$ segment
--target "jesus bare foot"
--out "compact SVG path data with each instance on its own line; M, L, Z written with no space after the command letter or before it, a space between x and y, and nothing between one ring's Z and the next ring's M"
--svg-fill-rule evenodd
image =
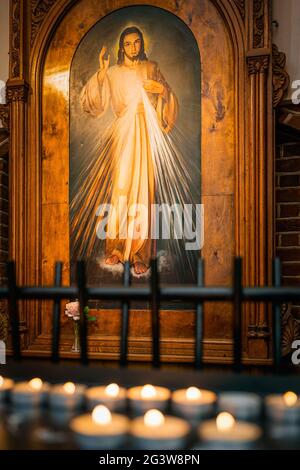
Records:
M144 274L149 268L144 263L140 262L135 262L133 266L134 266L134 270L137 275Z
M108 256L105 260L105 263L109 265L115 265L119 263L119 259L117 255L110 255L112 256Z

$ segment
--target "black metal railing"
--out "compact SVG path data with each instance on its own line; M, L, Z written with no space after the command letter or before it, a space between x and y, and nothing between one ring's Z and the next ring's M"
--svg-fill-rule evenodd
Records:
M60 300L68 298L78 298L82 313L89 300L119 300L121 304L120 359L120 366L126 366L128 351L128 329L130 310L130 302L134 300L142 300L151 302L152 318L152 363L155 368L160 367L160 328L159 317L160 305L161 301L176 300L188 301L195 305L196 313L195 344L195 369L201 369L203 362L203 302L214 301L224 301L233 303L233 332L234 354L234 370L239 371L242 361L242 336L241 332L242 318L242 302L270 302L273 307L273 326L272 330L274 366L277 371L281 366L281 311L280 304L287 301L300 300L300 289L296 287L281 287L281 263L277 258L273 265L273 286L265 287L242 287L242 258L235 258L234 262L233 279L232 287L204 287L204 264L203 259L198 259L197 282L196 286L160 286L159 275L156 258L151 263L151 276L149 285L144 287L131 287L129 262L125 264L123 280L123 286L109 287L88 287L86 283L85 261L77 261L77 286L61 287L62 271L62 263L56 263L54 286L16 286L15 265L12 261L7 264L8 281L7 286L0 287L0 299L8 299L8 304L12 335L13 356L16 361L21 359L18 305L19 300L29 299L54 300L52 324L53 328L51 357L53 362L59 361L60 331ZM83 313L80 318L81 363L88 364L87 319Z

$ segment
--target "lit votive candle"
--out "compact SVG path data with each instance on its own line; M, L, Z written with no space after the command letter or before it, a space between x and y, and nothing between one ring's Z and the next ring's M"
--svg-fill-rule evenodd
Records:
M256 424L238 421L229 413L223 412L218 415L216 419L203 422L198 429L198 433L201 440L205 447L215 449L244 449L253 447L261 437L262 433L261 428Z
M85 395L88 406L89 409L93 409L96 405L102 404L112 411L124 411L126 408L126 398L127 400L126 392L126 388L120 387L116 383L112 383L106 386L102 386L92 387L86 390Z
M39 378L34 378L27 382L20 382L15 384L12 390L11 395L11 400L14 405L19 406L37 406L45 403L48 397L49 389L49 384L43 381Z
M158 450L163 449L167 450L178 449L185 449L187 440L190 430L190 426L185 420L173 416L163 415L158 409L151 409L146 412L144 416L136 418L132 421L130 432L133 440L133 446L142 449L149 450L153 449Z
M218 408L220 412L226 411L232 414L235 418L243 420L254 420L260 417L262 409L262 399L257 395L253 393L243 392L224 392L219 394L218 401Z
M196 420L199 419L212 416L214 414L217 400L217 395L213 392L206 390L201 389L194 387L190 387L186 389L181 389L177 390L172 393L172 409L174 413L187 418L188 419Z
M80 408L84 402L84 394L86 387L81 384L75 384L72 382L66 382L65 384L61 384L53 385L50 390L49 395L49 404L51 408L56 408L66 410L71 410Z
M128 390L127 395L129 401L130 407L132 411L138 414L142 414L149 410L154 408L163 411L167 409L169 402L171 394L170 390L164 387L155 386L148 384L147 385L141 386L133 387Z
M1 402L7 399L14 385L14 381L8 378L3 378L5 377L0 376L0 402Z
M70 427L74 434L75 439L78 445L82 449L116 449L121 447L125 443L129 427L129 419L125 416L111 413L108 408L103 405L96 406L91 414L86 414L75 417L70 423Z
M296 424L300 423L300 400L298 395L293 392L289 391L281 395L279 394L274 394L270 395L265 398L265 402L266 414L268 418L279 422L283 422L291 424Z

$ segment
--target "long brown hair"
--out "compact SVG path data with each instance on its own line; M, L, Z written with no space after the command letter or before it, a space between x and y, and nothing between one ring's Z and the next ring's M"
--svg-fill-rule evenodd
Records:
M125 36L129 34L136 33L139 35L141 42L141 49L139 53L138 58L140 60L148 60L146 54L144 50L144 40L142 32L135 26L130 26L132 27L128 27L124 30L123 31L120 36L119 43L118 57L117 64L119 65L123 64L124 60L124 42Z

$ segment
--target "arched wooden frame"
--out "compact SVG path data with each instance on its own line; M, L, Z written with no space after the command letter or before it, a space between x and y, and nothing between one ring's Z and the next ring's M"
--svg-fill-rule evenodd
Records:
M213 196L219 196L218 176L224 186L223 196L232 196L227 205L211 208L217 219L213 222L209 218L207 232L219 234L213 239L215 247L204 248L203 254L206 259L207 284L231 284L231 258L234 254L244 256L244 282L249 285L269 283L271 276L271 261L273 250L273 173L272 105L270 63L270 15L268 3L262 0L190 0L181 2L165 0L141 1L110 0L106 2L86 1L98 14L99 18L118 8L136 4L146 4L161 7L180 17L192 30L202 51L200 27L223 30L223 42L219 41L220 55L227 49L231 62L231 70L220 70L222 79L227 75L226 97L231 107L232 127L226 122L227 140L223 134L219 142L216 125L224 119L220 97L210 95L209 89L203 90L209 117L214 115L209 128L202 128L202 143L216 159L224 145L228 145L233 156L233 165L226 185L224 178L226 159L217 167L224 170L219 175L213 170L209 178L208 165L212 164L205 156L205 149L202 169L208 178L203 180L203 201L209 207ZM42 121L42 73L49 44L61 24L80 4L74 0L42 1L11 0L11 19L12 23L10 77L8 88L11 121L10 178L10 256L16 260L18 282L28 284L53 281L53 267L42 251L44 236L42 222L43 209L42 162L48 155L43 155L41 125ZM245 319L243 329L243 349L245 362L267 363L270 357L269 344L270 323L267 309L262 305L245 306ZM204 353L208 361L231 361L232 345L230 337L230 309L223 304L216 312L216 306L207 307ZM27 302L22 309L25 354L48 353L50 332L43 333L40 303ZM191 358L193 347L191 338L166 343L165 360L185 360ZM103 350L92 339L91 344L99 356L116 357L117 338L111 338L111 342ZM228 240L219 240L225 233L214 229L227 223L226 215L232 215L233 233L227 232ZM133 338L132 357L136 359L137 343ZM64 277L67 281L69 267L66 261L64 268ZM205 83L205 65L203 57L203 74ZM145 359L148 354L139 354L140 359ZM29 49L26 39L31 38ZM185 327L193 328L190 321ZM27 26L31 18L31 30ZM176 327L183 329L181 322ZM230 213L230 202L234 208ZM219 330L220 334L209 334Z

